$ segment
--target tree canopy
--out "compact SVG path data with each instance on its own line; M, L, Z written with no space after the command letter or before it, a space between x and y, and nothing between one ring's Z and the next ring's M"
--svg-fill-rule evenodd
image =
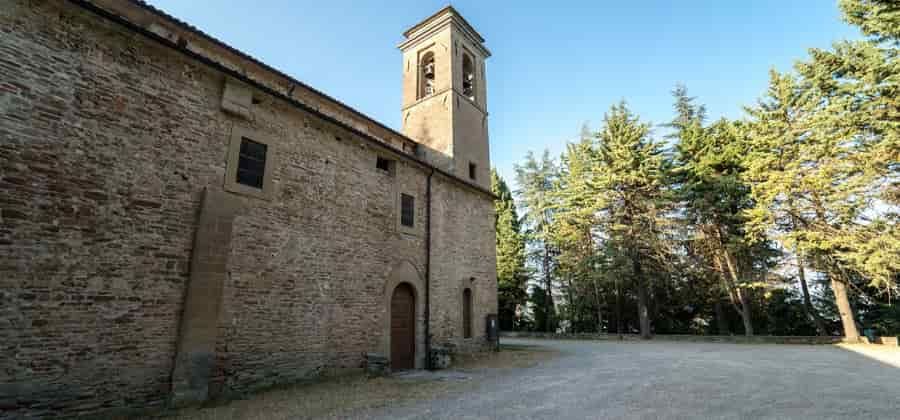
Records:
M597 132L584 126L579 140L568 144L557 160L545 152L539 159L530 153L516 169L516 195L494 174L494 190L497 197L498 278L501 286L501 312L518 307L516 328L651 334L665 332L734 334L843 334L855 340L863 328L886 334L900 334L900 312L894 304L900 270L900 9L889 0L840 0L844 20L859 28L865 39L836 42L831 49L813 49L789 71L771 70L768 86L757 103L746 106L744 119L707 122L708 109L680 83L672 90L674 115L661 137L622 102L609 107Z

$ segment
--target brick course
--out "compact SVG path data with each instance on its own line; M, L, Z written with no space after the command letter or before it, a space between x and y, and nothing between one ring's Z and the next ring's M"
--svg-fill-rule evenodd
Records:
M209 380L210 396L239 394L275 384L310 379L330 370L361 368L366 352L385 352L386 289L401 266L413 266L421 301L425 263L426 165L368 144L357 134L259 90L249 120L221 112L220 103L226 74L68 2L2 0L0 11L0 273L0 418L74 415L163 406L171 396L182 321L204 190L228 196L235 202L221 295L221 308L216 314L215 357ZM431 286L431 331L435 342L472 350L484 345L484 315L497 312L492 197L438 173L433 184ZM230 133L237 126L258 132L277 141L273 199L265 200L222 191ZM462 340L461 312L462 286L474 277L474 339ZM416 228L409 233L397 229L397 198L402 191L416 196ZM386 154L397 162L393 176L375 168L375 156ZM417 359L423 364L424 328L417 327Z

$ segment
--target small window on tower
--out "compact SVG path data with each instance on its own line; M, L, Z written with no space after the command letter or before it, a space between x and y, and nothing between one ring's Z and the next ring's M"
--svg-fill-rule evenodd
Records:
M264 144L256 142L247 138L242 138L240 147L236 180L238 183L262 190L265 173L267 146Z
M376 168L389 173L393 173L394 161L378 156L376 162Z
M422 58L420 62L420 72L419 76L420 80L419 93L418 97L421 98L431 95L435 93L435 63L434 54L431 52L427 52Z
M401 225L408 227L414 227L414 214L415 210L414 197L410 195L405 194L401 194Z
M475 163L470 162L469 165L469 178L473 180L475 180L476 179L477 167Z
M475 100L475 69L472 58L469 54L465 53L463 55L462 73L463 79L463 95L473 101Z

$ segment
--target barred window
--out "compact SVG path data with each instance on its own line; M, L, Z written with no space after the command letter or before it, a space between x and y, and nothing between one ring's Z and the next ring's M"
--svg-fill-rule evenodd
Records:
M414 197L410 195L405 194L401 194L401 224L408 227L414 227Z
M266 160L267 148L265 144L253 141L245 137L241 140L236 178L236 182L255 188L262 189L264 180Z

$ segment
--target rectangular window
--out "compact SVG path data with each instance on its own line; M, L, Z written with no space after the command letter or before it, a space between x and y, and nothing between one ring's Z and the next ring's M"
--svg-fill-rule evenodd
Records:
M470 179L475 180L476 178L476 170L477 168L475 163L470 162L469 165L469 175Z
M377 157L376 166L376 168L387 172L391 172L392 163L394 163L390 160L382 157Z
M244 137L241 140L236 178L236 182L245 185L255 188L262 189L264 180L267 149L266 145L249 139Z
M463 295L463 332L464 338L472 338L472 292L470 288L465 288Z
M414 227L414 214L415 208L414 201L414 197L406 194L401 194L401 224L408 227Z
M232 128L229 139L225 172L223 179L225 191L271 201L274 194L274 186L275 170L278 166L278 146L276 141L262 132L250 129L237 124Z

